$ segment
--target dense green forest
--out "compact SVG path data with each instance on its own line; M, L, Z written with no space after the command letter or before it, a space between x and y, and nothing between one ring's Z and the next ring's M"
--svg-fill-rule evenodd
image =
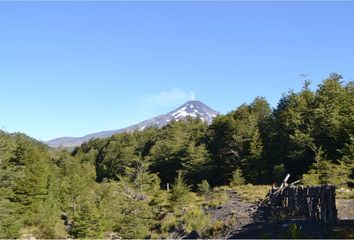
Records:
M354 168L354 83L350 81L344 82L339 74L332 74L312 92L308 81L299 92L290 91L284 95L273 110L265 99L257 96L251 104L244 104L227 114L216 117L210 126L197 119L188 118L182 121L173 122L162 128L149 128L142 131L118 134L106 139L94 139L71 151L51 149L42 143L28 137L23 134L0 132L0 238L15 238L28 234L41 238L86 237L99 238L117 236L126 238L167 237L170 232L179 228L187 232L194 230L211 237L212 229L209 216L203 211L203 206L196 198L213 198L213 187L225 185L260 184L271 184L279 181L289 172L293 181L301 179L303 184L345 184L352 188Z

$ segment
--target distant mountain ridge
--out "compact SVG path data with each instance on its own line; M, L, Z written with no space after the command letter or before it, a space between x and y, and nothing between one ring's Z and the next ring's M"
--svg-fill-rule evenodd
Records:
M58 138L45 142L49 146L54 148L65 147L71 147L78 146L87 141L93 138L106 138L118 133L127 132L139 131L143 130L148 127L154 126L158 127L162 127L166 125L173 120L177 121L187 117L197 117L201 119L201 120L210 124L212 121L219 113L206 105L199 101L196 100L187 102L173 111L144 121L140 123L121 129L117 130L113 130L105 131L89 134L85 136L81 137L64 137Z

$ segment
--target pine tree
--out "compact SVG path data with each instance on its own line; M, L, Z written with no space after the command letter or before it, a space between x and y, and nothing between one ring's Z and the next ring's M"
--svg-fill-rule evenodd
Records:
M13 156L15 147L15 143L13 139L7 134L1 131L0 132L0 238L18 238L20 229L23 227L23 216L20 215L21 209L21 205L17 202L13 202L14 192L14 181L21 176L20 175L19 168L11 163L10 160Z
M198 183L198 192L204 196L207 197L211 195L212 191L212 190L207 180L203 180L199 185Z
M71 231L72 235L78 238L100 238L104 237L103 228L100 216L99 210L96 205L94 192L89 195L90 196L86 196L85 202L82 202L79 209L73 218L73 230Z
M190 204L193 199L193 197L190 191L190 187L186 184L183 178L182 173L183 172L179 171L174 183L172 186L171 190L170 201L171 208L175 210L179 210L184 206L188 206L188 204Z
M236 169L232 174L232 178L230 180L230 185L233 186L239 186L244 184L245 182L245 178L244 180L243 174L241 169Z

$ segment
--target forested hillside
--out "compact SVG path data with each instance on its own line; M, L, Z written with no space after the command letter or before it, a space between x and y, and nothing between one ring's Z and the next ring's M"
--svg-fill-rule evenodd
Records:
M269 184L280 181L288 172L293 180L302 179L303 184L312 185L326 183L351 185L353 181L354 165L354 82L348 81L344 82L339 74L332 74L314 90L310 90L309 82L305 82L300 92L288 91L273 110L265 99L257 96L251 104L244 104L225 115L219 115L210 126L198 119L190 118L171 123L162 128L149 128L131 133L118 134L106 139L95 139L83 144L70 153L64 150L54 150L41 143L22 134L0 133L0 238L15 238L29 234L41 238L88 237L97 238L117 236L127 238L168 237L172 231L181 230L188 232L195 230L207 237L213 236L213 227L210 223L210 216L202 209L206 201L211 204L220 197L211 188L224 185Z

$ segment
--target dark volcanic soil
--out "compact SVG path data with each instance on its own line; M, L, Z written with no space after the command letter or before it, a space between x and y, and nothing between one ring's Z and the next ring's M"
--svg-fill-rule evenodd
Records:
M225 222L225 229L215 236L217 238L227 238L231 236L231 234L241 229L245 226L253 222L254 221L252 217L258 209L256 204L246 202L241 200L239 196L233 191L227 191L230 199L227 203L221 206L216 207L207 209L207 212L212 216L212 222L221 221Z

